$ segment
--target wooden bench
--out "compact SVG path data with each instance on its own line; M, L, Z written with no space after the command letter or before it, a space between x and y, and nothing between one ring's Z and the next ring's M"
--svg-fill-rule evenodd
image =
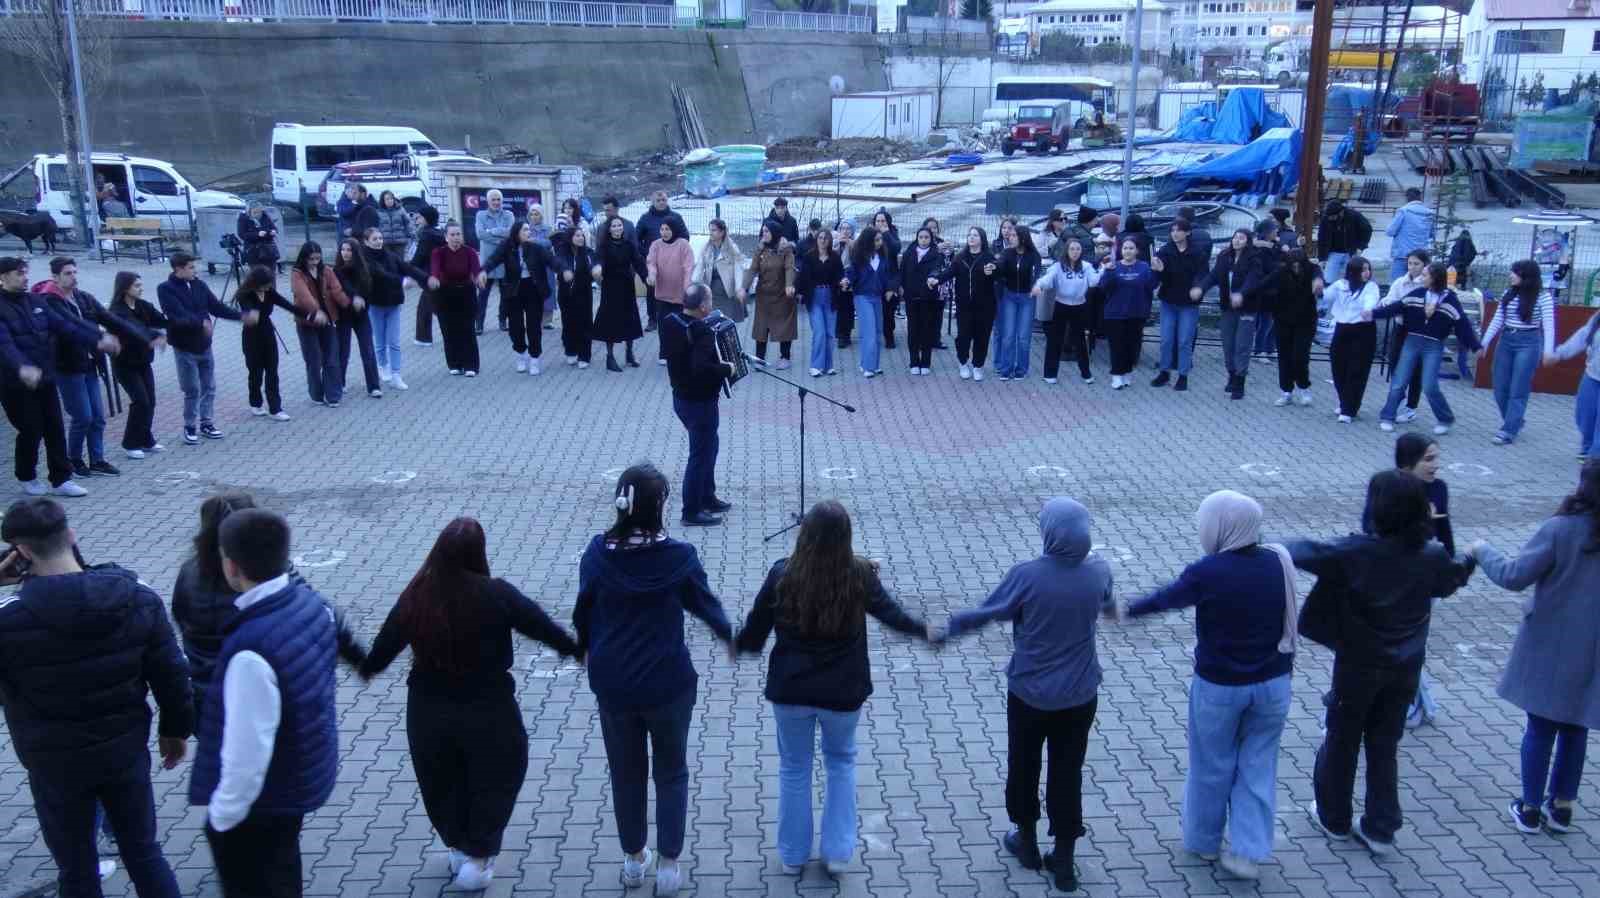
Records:
M122 244L143 245L147 262L152 264L158 259L166 257L165 238L162 233L160 220L153 218L106 218L102 232L99 234L101 261L106 261L107 243L112 259L120 258L119 250Z

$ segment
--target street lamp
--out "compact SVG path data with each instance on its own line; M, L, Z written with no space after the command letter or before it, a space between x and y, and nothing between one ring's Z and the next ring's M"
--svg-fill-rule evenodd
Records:
M88 135L87 114L81 70L81 60L76 22L76 0L63 0L73 81L73 89L84 181L83 186L85 207L82 211L82 230L86 248L92 249L95 244L93 231L97 220L98 211L93 197L93 169Z

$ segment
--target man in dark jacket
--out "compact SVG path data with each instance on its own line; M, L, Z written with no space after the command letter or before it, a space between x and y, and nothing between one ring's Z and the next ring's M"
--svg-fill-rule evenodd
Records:
M1323 270L1329 282L1343 277L1349 258L1353 255L1364 252L1370 243L1372 229L1369 221L1359 212L1346 206L1341 200L1333 199L1327 203L1317 230L1317 256L1323 263Z
M379 227L379 218L375 201L371 198L366 187L358 183L350 183L336 205L338 230L336 244L345 239L355 239L359 241L367 229Z
M671 222L675 232L685 236L690 232L682 217L670 208L666 192L659 190L653 194L651 207L639 219L634 232L641 259L647 258L651 244L659 238L661 224ZM646 285L647 330L655 330L663 313L661 305L655 298L654 285ZM628 236L625 226L624 237Z
M769 227L780 237L787 240L792 244L798 244L800 237L798 229L798 222L789 212L787 198L779 197L774 200L772 207L762 223Z
M104 450L105 413L101 389L101 374L110 375L105 355L97 349L85 349L67 338L58 338L58 390L69 422L68 437L69 458L75 475L85 477L94 474L114 476L121 472L107 461ZM74 318L113 333L123 344L123 350L143 351L160 339L133 321L112 314L91 294L77 289L77 266L73 258L61 256L51 260L52 279L36 286L34 292L46 296L65 317Z
M1212 257L1214 242L1208 229L1197 221L1193 206L1183 205L1178 207L1176 217L1188 223L1190 227L1190 242L1207 261L1208 266Z
M332 793L339 763L334 673L338 640L333 612L323 598L304 581L290 577L290 528L282 517L262 509L240 509L227 517L218 530L224 577L239 594L203 705L189 803L206 806L206 833L224 895L299 896L303 890L299 839L304 816L320 808Z
M115 338L82 320L70 319L52 304L25 292L28 270L23 258L0 257L0 403L16 431L15 476L29 495L43 495L47 488L37 480L38 446L42 439L45 445L49 483L55 494L73 497L87 496L87 491L72 481L73 469L69 460L60 396L56 388L58 344L63 340L79 347L115 352L120 347Z
M195 258L187 253L175 252L170 257L171 275L157 290L162 311L169 321L168 339L173 351L178 381L184 396L184 442L195 446L201 436L211 439L221 439L224 435L213 423L215 385L212 340L216 318L241 321L241 313L221 303L197 274Z
M1273 217L1257 222L1253 244L1256 251L1252 256L1253 264L1246 283L1245 292L1246 306L1256 311L1256 325L1252 353L1276 356L1276 334L1269 308L1273 308L1277 270L1282 265L1284 250L1278 221Z
M1354 835L1376 855L1392 854L1394 835L1403 825L1398 792L1397 750L1409 705L1416 693L1424 659L1434 597L1447 597L1465 584L1475 567L1469 559L1455 560L1432 536L1431 510L1424 482L1405 471L1387 470L1372 476L1367 492L1375 535L1353 535L1331 543L1297 540L1287 545L1297 567L1319 578L1301 616L1301 634L1333 649L1332 698L1328 708L1325 739L1315 758L1313 823L1338 841ZM1366 745L1367 787L1364 817L1352 826L1352 793L1361 746Z
M26 769L42 835L58 867L58 889L62 898L101 896L95 836L97 808L104 808L124 864L140 898L177 898L179 891L172 870L162 856L150 776L148 694L153 692L159 709L159 747L165 769L172 769L183 757L192 726L188 671L159 597L130 572L109 564L84 569L75 550L75 537L60 506L47 498L30 498L13 504L0 523L0 538L15 547L0 564L0 573L12 580L25 565L20 592L0 602L0 693L14 750Z
M1174 389L1181 392L1188 389L1187 375L1192 367L1192 352L1198 326L1199 302L1202 295L1200 284L1208 270L1208 259L1193 242L1189 223L1181 217L1174 220L1170 228L1170 241L1157 252L1154 265L1159 277L1160 317L1160 371L1150 384L1155 387L1165 386L1170 380L1170 371L1175 368L1178 374Z
M434 313L431 290L427 288L427 277L424 273L430 269L432 252L446 244L444 232L438 227L439 216L437 209L431 206L423 206L416 212L416 231L415 246L408 274L417 282L422 291L417 306L414 342L417 346L432 346Z
M692 284L686 290L682 307L665 316L661 329L662 355L666 361L673 394L674 410L688 432L689 450L683 485L683 523L687 526L714 526L723 522L716 516L732 507L715 496L715 467L719 444L719 393L729 367L719 359L713 332L705 320L713 306L711 290L700 284Z

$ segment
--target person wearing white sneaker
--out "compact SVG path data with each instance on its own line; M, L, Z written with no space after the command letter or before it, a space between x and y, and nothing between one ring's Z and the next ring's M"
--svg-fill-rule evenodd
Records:
M271 419L280 422L286 422L291 420L291 416L287 413L283 411L279 411L270 415Z
M1292 393L1287 391L1281 393L1280 397L1273 402L1274 407L1285 407L1290 405L1292 401Z
M1443 341L1454 333L1461 347L1475 352L1482 349L1475 331L1453 290L1448 287L1448 266L1435 261L1427 269L1427 285L1416 289L1402 297L1395 297L1392 291L1389 299L1372 311L1363 313L1363 318L1400 317L1406 326L1407 334L1394 370L1386 402L1380 414L1380 421L1394 423L1401 400L1415 371L1421 370L1423 391L1438 424L1444 426L1453 424L1455 416L1439 384L1438 372L1443 351Z
M835 248L832 232L824 228L816 232L809 242L810 246L797 261L800 267L796 280L796 294L805 305L810 331L809 363L812 375L817 376L834 367L834 356L837 342L838 316L835 296L841 292L845 277L844 265L839 249L848 251L848 247Z
M751 332L755 345L755 356L765 360L768 342L778 341L780 359L776 367L780 370L789 368L793 340L798 336L798 325L796 248L785 241L775 228L763 222L756 251L742 278L743 293L753 298L755 309Z
M366 681L384 671L408 645L413 657L408 689L406 732L411 756L427 816L448 849L456 888L481 891L494 879L495 861L527 770L528 742L510 670L515 663L513 631L544 644L566 659L581 656L577 642L510 582L492 577L488 564L485 533L476 519L460 516L444 527L422 566L399 597L357 671Z
M1283 263L1272 275L1272 287L1265 294L1265 309L1270 312L1278 351L1277 365L1279 386L1284 395L1299 405L1310 405L1310 351L1316 331L1318 316L1318 298L1325 292L1321 270L1305 256L1303 251L1297 249L1284 254Z
M970 364L962 363L959 368L959 375L960 379L967 380L971 379L973 374L973 370Z

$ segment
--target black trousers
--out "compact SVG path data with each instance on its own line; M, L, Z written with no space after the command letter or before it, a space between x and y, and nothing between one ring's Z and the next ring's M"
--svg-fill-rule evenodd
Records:
M1346 663L1336 656L1332 676L1332 702L1327 709L1327 731L1315 759L1314 790L1322 823L1334 832L1348 832L1352 823L1353 791L1359 757L1364 746L1367 764L1365 812L1362 819L1363 829L1376 839L1391 842L1403 823L1398 794L1398 746L1403 735L1406 714L1420 683L1421 663L1401 668L1375 668Z
M647 317L647 323L651 325L657 325L662 315L659 302L655 297L654 285L646 285L646 291L644 303Z
M1339 402L1340 413L1353 418L1360 412L1376 349L1377 327L1372 321L1353 324L1336 324L1330 347L1331 359L1330 368Z
M32 390L16 383L0 389L0 403L16 432L14 473L18 481L27 482L37 478L39 442L44 441L49 482L56 487L72 478L73 473L67 455L65 426L59 393L54 382L42 380Z
M247 370L249 405L253 408L262 408L264 391L266 406L271 414L283 410L279 384L279 350L274 327L263 320L262 324L242 329L241 343Z
M1087 302L1077 305L1055 304L1053 317L1046 325L1046 346L1044 360L1044 377L1057 378L1064 343L1069 358L1076 358L1081 378L1086 379L1091 376L1089 361L1090 357L1089 341L1093 325L1091 306Z
M1289 392L1294 388L1309 389L1311 385L1309 369L1310 351L1316 328L1315 323L1293 324L1278 320L1275 326L1278 351L1278 372L1280 391Z
M303 823L302 815L252 816L226 832L218 832L208 824L204 833L210 846L224 898L300 898L303 893L303 873L299 839Z
M841 344L848 344L854 329L855 318L853 293L836 289L833 293L833 304L836 315L836 335Z
M336 334L338 350L338 364L342 388L347 382L347 375L353 341L361 361L366 389L369 393L381 389L369 305L358 313L351 309L342 314L336 325Z
M959 363L967 365L969 358L974 367L983 367L986 362L996 317L996 301L992 298L956 302L957 330L955 351Z
M943 318L944 302L935 300L916 300L907 303L908 326L907 331L907 343L912 367L931 368L932 352L939 338L939 329Z
M508 290L506 278L490 278L484 287L476 288L475 301L475 316L473 320L475 325L475 332L483 330L488 304L488 298L491 292L498 288L499 297L497 311L497 321L503 323L507 320L508 310L509 294L514 294L515 288Z
M882 303L883 333L884 344L886 348L893 348L895 331L896 311L901 301L899 298L891 299L885 298Z
M408 690L407 738L425 810L444 844L477 859L497 856L528 767L528 739L514 693L508 688L470 697L437 693L413 686Z
M576 290L563 285L558 298L561 315L561 337L565 355L574 357L583 362L589 362L591 357L593 314L593 298L589 289Z
M51 765L28 770L28 780L42 836L58 868L57 881L59 898L100 898L102 894L97 867L97 818L102 808L127 872L140 898L179 898L178 884L168 863L164 858L156 822L148 751L142 750L116 764L108 764L103 756L94 760L61 758Z
M1145 322L1143 319L1107 318L1103 325L1110 351L1112 375L1130 375L1137 364L1141 352Z
M113 373L119 385L128 396L127 417L122 446L128 450L144 450L156 443L153 433L153 418L155 403L155 380L152 364L122 365L113 362Z
M778 343L780 355L780 358L787 360L791 359L792 347L792 341L781 341ZM768 341L755 341L755 355L760 359L765 359L767 351Z
M1391 330L1388 348L1388 356L1389 376L1392 380L1394 370L1397 365L1401 350L1409 330L1401 326L1396 326ZM1407 392L1406 401L1406 406L1413 410L1419 408L1422 392L1422 380L1421 365L1414 368Z
M542 355L543 286L532 278L522 278L516 290L504 301L502 315L508 320L513 351L519 354L526 352L537 358Z
M464 284L444 287L435 293L436 309L443 341L447 369L478 372L480 368L478 345L474 328L475 304L472 286Z
M433 341L433 320L435 315L434 302L434 292L424 288L420 295L416 313L416 324L413 339L430 345Z
M1078 706L1055 711L1038 710L1008 691L1007 712L1008 742L1006 801L1008 817L1017 825L1034 825L1040 818L1039 786L1045 746L1049 748L1049 772L1045 802L1051 829L1059 845L1070 845L1083 834L1082 779L1088 736L1096 714L1097 698Z

